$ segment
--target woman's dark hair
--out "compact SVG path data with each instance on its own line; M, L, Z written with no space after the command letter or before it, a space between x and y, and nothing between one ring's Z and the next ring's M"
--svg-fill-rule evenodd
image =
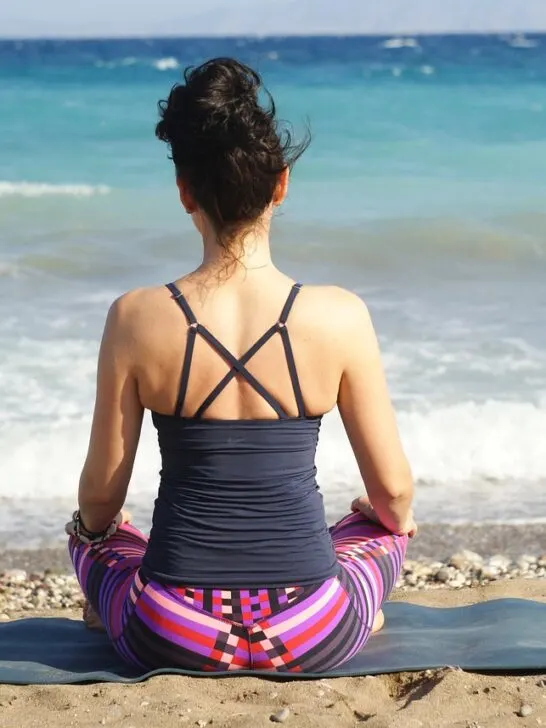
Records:
M156 136L169 144L177 176L185 182L196 202L208 216L214 226L221 244L228 246L241 230L257 220L272 200L279 174L286 168L292 166L309 145L309 134L301 144L293 144L290 131L279 128L274 101L264 87L260 75L244 64L229 58L217 58L184 72L185 84L175 84L167 99L159 102L160 120L156 128ZM258 97L261 90L266 95L267 105L261 105Z

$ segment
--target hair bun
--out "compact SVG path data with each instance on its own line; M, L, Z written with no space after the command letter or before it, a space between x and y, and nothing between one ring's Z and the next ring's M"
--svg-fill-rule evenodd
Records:
M156 128L156 136L170 145L178 176L184 179L192 191L196 201L209 216L219 233L226 228L256 220L271 202L279 174L294 163L308 145L308 137L300 146L293 146L289 132L278 133L275 105L272 98L263 87L261 79L257 72L236 60L228 58L216 58L197 67L185 69L184 84L174 85L167 100L159 102L160 120ZM267 105L260 105L259 96L261 89L269 100Z

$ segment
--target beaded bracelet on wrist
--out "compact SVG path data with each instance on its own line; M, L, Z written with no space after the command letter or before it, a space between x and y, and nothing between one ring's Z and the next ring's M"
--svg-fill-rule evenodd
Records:
M108 527L101 531L95 532L90 531L84 526L79 509L73 513L72 522L73 520L73 533L83 544L94 544L101 543L114 534L121 523L121 514L118 514L114 520L110 523Z

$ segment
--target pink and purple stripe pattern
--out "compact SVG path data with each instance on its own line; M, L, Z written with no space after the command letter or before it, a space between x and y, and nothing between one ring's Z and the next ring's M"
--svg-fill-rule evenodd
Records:
M173 586L143 579L139 571L147 545L147 538L130 524L123 525L114 536L98 546L85 545L71 536L69 549L82 590L101 619L115 648L125 661L142 668L176 667L201 671L220 671L246 669L319 673L343 664L363 648L370 634L374 618L396 583L406 551L408 537L395 535L353 512L330 529L340 568L338 575L316 585L231 590Z

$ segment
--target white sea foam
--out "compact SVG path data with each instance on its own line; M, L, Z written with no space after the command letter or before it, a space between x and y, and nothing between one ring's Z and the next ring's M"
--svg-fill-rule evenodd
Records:
M179 68L180 64L178 60L174 57L168 57L164 58L158 59L152 62L153 67L160 71L173 70Z
M7 277L15 277L19 271L18 267L12 263L4 262L0 260L0 277L4 276Z
M414 48L419 48L419 43L417 39L409 37L393 37L382 42L382 47L386 49Z
M47 196L57 196L90 197L96 195L105 195L110 192L110 188L106 186L102 185L95 186L82 184L63 184L35 183L23 181L19 182L0 181L0 198L13 196L20 197L35 198Z
M503 400L498 387L488 400L471 394L466 380L456 395L448 383L436 386L435 369L469 373L476 368L497 381L503 376L540 375L543 353L524 341L516 338L499 341L505 357L489 352L489 362L499 362L493 370L479 350L454 348L440 342L390 342L383 360L395 395L401 436L417 482L417 507L421 521L521 521L546 517L546 508L540 506L546 481L546 449L543 442L546 429L546 395L533 390L506 387L514 401ZM40 515L44 539L55 533L55 524L72 506L88 442L94 390L98 336L79 338L73 322L85 311L101 326L114 290L83 291L70 300L77 312L62 308L37 319L32 327L23 329L27 314L23 312L0 320L0 351L4 352L0 374L0 494L0 534L8 531L15 512L21 526L29 515ZM333 413L324 419L317 458L318 474L330 521L347 509L352 496L362 491L362 481L338 413ZM129 494L129 504L142 523L148 522L159 479L160 462L155 431L146 418ZM444 334L454 333L446 322ZM466 336L462 324L456 335Z
M539 405L493 401L480 405L472 402L419 410L401 410L398 415L402 438L417 481L417 503L421 521L466 521L528 519L546 517L546 509L539 507L546 478L546 453L542 436L546 429L546 403ZM90 426L90 415L81 413L81 402L41 402L39 387L31 379L27 383L27 416L30 409L42 410L44 417L0 424L0 495L27 511L38 507L45 499L52 504L75 499L77 481L86 451ZM362 481L338 414L334 413L325 418L318 453L318 475L330 520L346 510L352 497L362 491ZM147 418L144 427L129 494L131 506L149 518L159 480L160 462L155 432ZM0 532L5 527L0 512Z
M508 40L508 43L511 47L523 49L531 49L537 47L539 44L538 40L532 39L527 37L523 34L518 34Z
M456 490L458 483L469 482L513 480L546 481L546 449L543 444L546 430L546 400L538 404L496 401L492 400L481 404L470 401L434 407L432 405L398 410L398 420L402 439L416 479L420 481L450 485ZM347 485L358 480L357 469L338 417L334 415L325 421L323 440L319 454L319 465L324 482L343 480Z

